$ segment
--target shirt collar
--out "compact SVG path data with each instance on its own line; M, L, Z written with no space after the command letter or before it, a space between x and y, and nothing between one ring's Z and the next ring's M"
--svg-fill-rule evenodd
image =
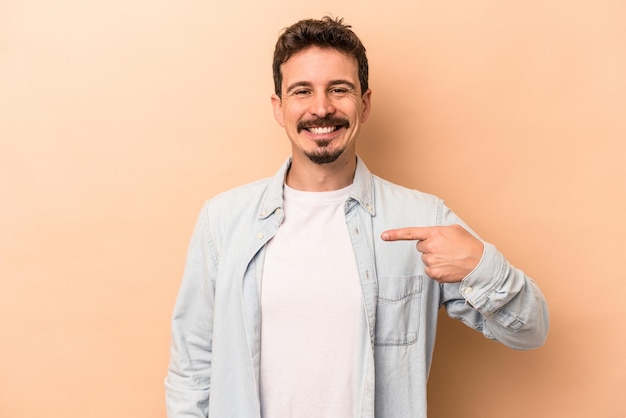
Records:
M357 156L357 162L355 174L349 198L349 200L354 200L360 204L371 216L375 216L375 206L373 184L374 177L361 159ZM261 219L267 218L278 209L282 210L283 204L283 187L286 177L287 172L291 164L291 158L288 158L274 176L269 180L269 184L261 203L258 216Z
M374 184L374 177L368 169L363 161L357 156L357 163L356 170L350 197L358 202L371 216L375 216L375 207Z

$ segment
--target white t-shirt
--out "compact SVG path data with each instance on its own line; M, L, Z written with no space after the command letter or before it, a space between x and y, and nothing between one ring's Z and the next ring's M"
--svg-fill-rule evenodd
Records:
M329 192L303 192L284 186L285 219L277 234L267 245L261 287L261 348L260 371L262 418L354 418L361 415L361 407L356 400L362 399L364 380L364 366L356 361L367 357L359 354L370 348L361 288L354 254L345 220L345 203L351 187Z

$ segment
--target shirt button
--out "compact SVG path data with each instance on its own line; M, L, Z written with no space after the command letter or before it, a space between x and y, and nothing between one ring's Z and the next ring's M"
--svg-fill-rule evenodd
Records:
M264 234L262 232L258 232L257 235L257 237L259 240L264 238Z
M275 213L278 215L282 214L282 209L278 208Z
M472 293L473 289L472 287L467 287L463 289L464 293L469 295L470 294Z

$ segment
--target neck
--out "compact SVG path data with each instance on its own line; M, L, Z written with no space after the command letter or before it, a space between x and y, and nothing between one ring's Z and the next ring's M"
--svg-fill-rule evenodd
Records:
M292 163L286 177L286 182L288 186L296 190L317 192L337 190L349 186L353 181L356 168L356 155L346 158L340 158L335 162L327 164L317 164L307 159L307 160L292 158Z

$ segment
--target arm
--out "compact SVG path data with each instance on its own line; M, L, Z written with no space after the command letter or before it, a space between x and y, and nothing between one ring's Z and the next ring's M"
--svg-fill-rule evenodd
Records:
M461 320L469 326L480 331L488 338L497 340L513 349L530 349L540 347L546 340L548 329L548 311L545 299L538 286L520 270L513 267L493 245L485 243L485 250L480 262L473 271L460 282L452 284L442 284L442 302L450 316Z
M521 271L512 267L493 245L481 241L459 224L450 225L429 227L411 227L385 231L382 235L383 240L417 240L416 249L421 252L426 274L441 283L442 294L441 301L450 316L461 320L469 326L482 332L488 338L495 339L512 348L519 349L539 348L545 341L548 329L548 313L545 299L536 284ZM461 222L450 210L445 218L452 221Z
M172 318L172 333L170 361L167 377L165 381L167 414L168 418L191 417L207 417L208 410L212 348L214 282L217 260L212 248L207 212L208 208L204 205L195 227L189 246L184 274L177 298Z

